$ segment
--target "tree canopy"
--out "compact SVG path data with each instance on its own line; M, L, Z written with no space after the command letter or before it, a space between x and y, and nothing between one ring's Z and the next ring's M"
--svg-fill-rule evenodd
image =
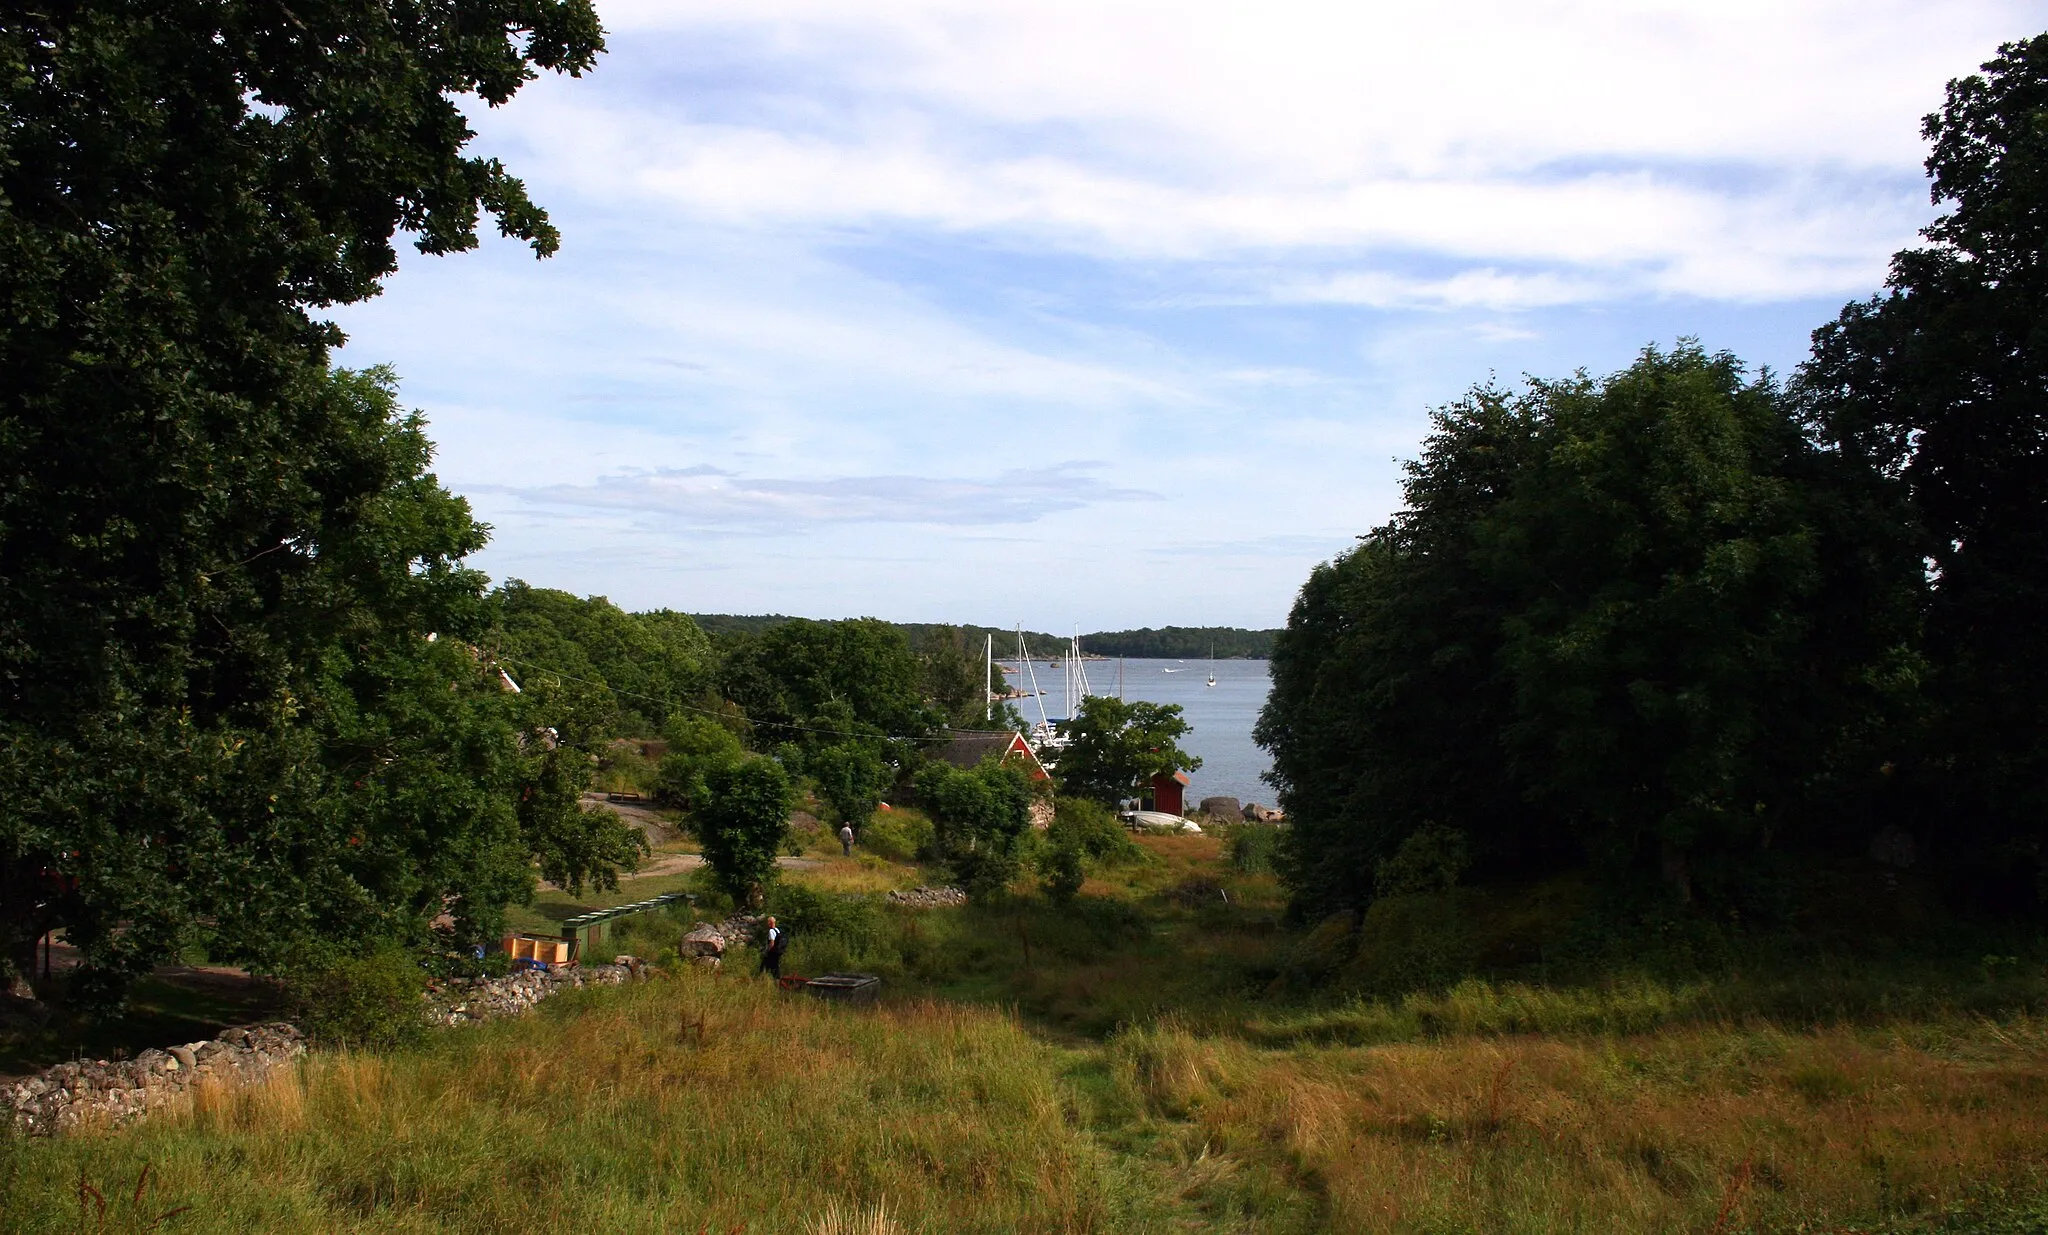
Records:
M1187 754L1176 743L1191 730L1179 705L1124 700L1109 696L1089 696L1081 701L1076 716L1058 725L1068 744L1057 752L1055 769L1066 792L1110 806L1143 793L1155 774L1198 770L1202 760Z
M1841 805L1877 775L1886 751L1859 738L1888 707L1885 685L1911 681L1912 573L1840 496L1836 461L1806 442L1787 399L1766 379L1748 380L1736 360L1686 344L1601 380L1533 381L1519 394L1484 386L1433 416L1435 429L1407 476L1405 510L1347 555L1313 573L1275 650L1273 692L1258 727L1293 824L1283 859L1298 896L1320 911L1370 900L1376 871L1410 835L1432 822L1466 831L1480 860L1508 866L1587 861L1620 877L1662 878L1683 899L1704 879L1718 895L1741 897L1744 874L1762 852L1824 841Z
M330 372L327 354L340 335L312 311L370 296L397 262L392 238L402 228L428 254L472 248L482 213L544 255L559 242L545 215L496 161L471 155L459 95L502 104L538 71L583 72L602 48L588 0L467 0L374 8L312 0L294 5L83 3L14 10L0 27L0 269L11 310L0 323L0 445L12 461L0 497L0 829L0 948L19 967L41 932L61 925L85 953L83 989L103 991L200 932L222 956L261 958L304 932L420 931L445 908L468 936L493 928L503 902L531 884L528 858L538 834L586 828L579 813L514 809L536 783L534 717L466 649L482 631L481 577L460 566L485 533L425 469L431 453L417 419L398 412L387 375ZM601 844L556 851L570 867L608 849Z
M1930 581L1925 613L1929 727L1924 744L1901 767L1902 792L1949 814L1948 855L1968 866L1978 894L2025 900L2048 888L2042 820L2048 819L2048 584L2048 163L2048 34L2004 46L1981 74L1949 82L1943 109L1925 120L1932 199L1945 210L1924 232L1926 243L1895 255L1884 295L1850 306L1815 334L1813 354L1796 382L1816 435L1845 456L1864 461L1882 477L1869 502L1872 517L1908 526Z

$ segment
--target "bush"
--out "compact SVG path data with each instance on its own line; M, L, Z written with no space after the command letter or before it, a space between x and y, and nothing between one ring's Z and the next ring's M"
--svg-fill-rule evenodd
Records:
M1226 856L1232 867L1241 872L1251 874L1269 873L1274 869L1274 858L1278 850L1279 829L1273 825L1249 823L1229 827L1225 836Z
M930 819L921 812L901 808L874 815L865 826L858 831L858 843L869 852L899 862L927 861L934 857L935 829Z
M1370 991L1389 994L1446 987L1470 972L1476 963L1477 953L1467 901L1471 892L1411 893L1382 897L1369 908L1359 928L1356 948L1344 971L1347 984Z
M287 977L288 1000L294 1022L315 1042L377 1051L403 1046L417 1039L426 1027L423 1000L427 976L418 959L410 952L392 943L363 956L309 961Z
M787 773L772 760L757 758L714 770L706 779L707 799L697 813L697 828L706 862L720 888L736 903L753 903L777 876L776 856L788 839L788 820L794 797Z
M1084 857L1082 849L1071 836L1047 844L1039 858L1042 888L1049 899L1059 905L1070 905L1077 895L1085 879Z
M1032 786L1020 770L991 759L971 771L962 771L941 763L931 763L915 778L916 793L935 819L937 847L952 870L956 880L975 900L999 899L1021 871L1029 833Z
M1081 798L1061 797L1056 800L1054 818L1047 832L1047 840L1056 848L1075 847L1085 858L1103 866L1117 866L1144 860L1147 852L1132 840L1127 830L1111 811L1093 801Z

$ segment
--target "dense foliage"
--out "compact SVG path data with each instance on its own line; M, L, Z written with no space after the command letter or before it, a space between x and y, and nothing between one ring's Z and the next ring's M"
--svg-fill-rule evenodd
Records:
M1896 254L1884 296L1850 306L1815 336L1814 354L1798 380L1817 436L1881 476L1867 499L1872 518L1909 527L1932 580L1925 610L1928 732L1899 765L1902 794L1917 812L1944 817L1939 856L1966 874L1976 896L2023 904L2048 891L2043 821L2048 819L2048 455L2048 34L2004 47L1982 74L1949 83L1944 110L1925 121L1933 199L1947 210L1924 234L1928 244Z
M1057 727L1068 744L1057 752L1055 769L1066 792L1110 806L1146 793L1155 774L1197 770L1203 761L1184 752L1176 743L1191 730L1179 705L1125 700L1110 696L1090 696L1081 701L1076 716Z
M1281 862L1302 909L1358 908L1386 890L1389 863L1418 835L1467 845L1478 870L1499 873L1585 864L1624 888L1661 880L1671 893L1767 917L1786 914L1817 875L1868 860L1917 864L1963 908L2037 914L2048 887L2043 821L2048 813L2048 336L2048 36L2004 47L1982 76L1951 82L1943 111L1926 122L1935 201L1947 207L1920 247L1896 255L1886 295L1848 307L1824 329L1789 393L1689 344L1599 381L1533 382L1516 394L1488 387L1443 410L1406 483L1407 509L1308 580L1275 650L1273 694L1259 726L1294 825Z
M557 590L532 587L520 580L509 580L491 595L497 624L489 641L494 655L512 670L524 689L560 693L577 702L590 724L608 734L655 734L685 707L700 703L712 684L715 660L710 640L689 616L666 610L629 614L601 597L580 598Z
M978 901L1000 896L1022 870L1025 840L1031 829L1032 786L1021 768L991 759L968 771L942 763L930 763L916 776L916 793L935 823L937 848L960 884Z
M1311 578L1274 653L1274 691L1259 726L1293 824L1282 865L1303 904L1323 911L1370 900L1378 868L1431 821L1467 832L1478 858L1496 869L1590 862L1619 879L1660 877L1683 900L1703 881L1718 897L1749 898L1784 851L1859 842L1835 833L1845 808L1878 777L1888 750L1865 735L1882 728L1895 693L1914 680L1909 646L1917 572L1844 497L1843 463L1805 440L1787 398L1766 380L1747 381L1735 360L1685 345L1600 381L1532 382L1519 394L1484 387L1434 415L1435 430L1406 479L1407 509Z
M481 578L460 567L484 531L425 471L430 451L417 421L397 411L384 377L330 372L327 353L340 336L311 311L371 296L395 264L392 236L403 228L430 254L473 247L480 210L544 255L557 245L554 229L499 164L462 153L471 136L456 96L501 104L540 69L580 73L602 47L588 0L469 0L369 8L341 3L158 5L107 1L11 9L0 29L0 278L10 306L0 325L0 446L9 458L0 509L0 956L26 968L37 935L62 926L86 956L79 990L112 994L122 978L201 935L219 955L266 960L295 935L420 932L445 909L466 937L494 929L498 907L530 886L534 841L583 822L572 804L551 816L531 807L542 718L504 693L463 644L482 632ZM595 850L575 844L557 856L573 866Z
M717 768L707 778L707 798L695 815L704 857L718 886L738 905L759 904L765 889L775 882L778 856L788 837L788 819L796 797L787 774L777 762L757 756Z

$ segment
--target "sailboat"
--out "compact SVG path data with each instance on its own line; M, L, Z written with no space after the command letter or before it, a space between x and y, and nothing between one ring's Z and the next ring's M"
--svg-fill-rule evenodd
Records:
M1207 687L1214 687L1218 684L1214 671L1214 649L1212 644L1209 662L1209 671L1206 683Z

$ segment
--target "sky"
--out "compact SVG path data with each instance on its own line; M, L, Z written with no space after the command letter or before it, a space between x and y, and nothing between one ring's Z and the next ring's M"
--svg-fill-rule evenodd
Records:
M590 75L537 80L503 109L473 108L474 148L520 175L565 236L551 260L495 236L468 255L406 256L381 297L340 311L346 365L390 364L439 445L436 473L495 528L480 569L639 608L976 623L1047 630L1281 624L1306 574L1398 508L1400 469L1428 429L1428 413L1481 381L1607 373L1684 336L1783 374L1801 361L1812 329L1881 286L1888 259L1931 220L1919 119L2004 41L2048 29L2043 2L1335 3L1066 0L598 0L609 49Z

